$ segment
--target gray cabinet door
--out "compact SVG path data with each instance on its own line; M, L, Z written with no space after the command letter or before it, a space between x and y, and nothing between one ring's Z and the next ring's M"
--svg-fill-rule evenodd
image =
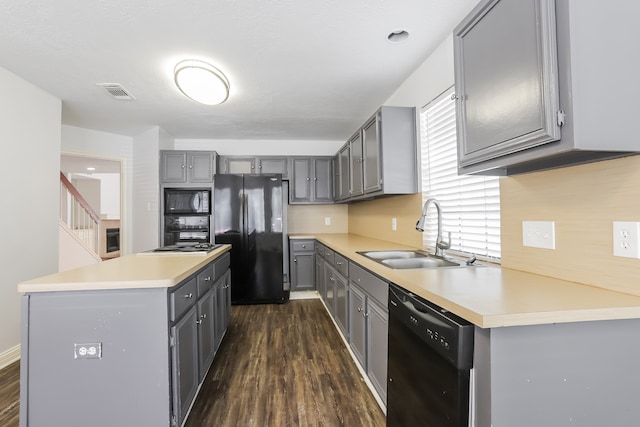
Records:
M319 203L329 203L333 202L332 173L332 158L317 158L313 160L313 184L312 201Z
M262 157L258 159L258 173L263 174L281 174L283 179L288 179L288 157L272 157L266 158Z
M361 366L366 367L366 359L365 357L367 349L366 342L366 320L364 316L366 308L366 298L365 293L352 283L351 283L348 290L349 294L348 302L349 310L349 340L350 346Z
M161 182L172 183L182 183L187 182L187 171L186 164L187 160L185 151L163 151L161 154L161 163L160 178Z
M171 335L174 341L172 349L172 362L173 406L178 417L178 425L181 425L186 415L192 401L195 396L199 382L198 379L198 341L197 326L196 322L197 318L196 308L194 305L171 329Z
M349 142L350 152L350 159L349 163L350 167L350 190L349 192L351 197L358 196L363 194L363 156L362 139L359 131Z
M367 302L366 320L367 322L367 361L366 368L368 376L374 386L380 395L383 401L386 401L387 377L388 336L388 315L387 310L368 297Z
M216 321L215 317L216 311L216 289L211 289L197 302L198 345L199 355L198 360L199 382L203 381L207 371L213 361L217 344L216 329Z
M315 260L315 282L317 286L320 297L325 300L326 289L326 285L324 279L324 265L325 261L321 257L316 255Z
M227 270L222 277L218 280L214 286L214 288L216 295L216 307L215 312L216 326L216 342L215 349L217 350L223 337L228 324L230 313L230 270Z
M256 174L256 161L255 157L232 157L228 156L224 158L225 172L227 174Z
M349 309L348 302L348 283L346 278L336 272L334 275L335 279L335 318L345 338L348 340L349 335L348 322Z
M324 269L325 289L325 304L334 318L335 316L335 272L328 262L325 261Z
M350 194L350 144L345 144L340 151L338 155L340 159L340 175L339 192L338 199L342 200L348 198Z
M363 128L362 134L363 158L363 172L364 192L367 193L380 190L382 188L381 181L380 156L380 144L378 128L379 126L378 115L368 122ZM393 152L387 153L387 155L392 156Z
M187 152L188 176L188 181L195 183L209 183L213 182L213 177L216 172L215 168L216 158L216 154L212 152Z
M306 291L315 289L315 282L314 278L315 268L315 254L312 250L311 252L298 252L292 253L292 261L291 265L292 273L292 284L291 291Z
M557 122L559 102L555 12L555 0L485 0L457 27L454 33L458 153L460 166L467 166L555 141L560 139L560 127Z
M307 203L311 202L311 160L308 158L294 158L292 161L292 177L290 181L290 203Z

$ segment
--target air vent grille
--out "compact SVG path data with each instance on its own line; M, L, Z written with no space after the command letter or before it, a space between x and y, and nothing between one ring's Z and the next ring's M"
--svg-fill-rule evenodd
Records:
M122 85L118 83L98 83L97 85L102 87L110 94L116 99L121 100L135 100L135 97L126 89Z

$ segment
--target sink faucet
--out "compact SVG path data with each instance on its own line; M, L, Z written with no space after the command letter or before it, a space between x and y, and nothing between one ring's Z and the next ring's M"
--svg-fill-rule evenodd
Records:
M416 230L423 232L425 224L427 212L431 204L435 205L437 212L437 224L438 228L435 247L435 252L434 250L436 256L443 256L445 250L450 248L451 238L451 232L448 233L448 241L445 242L442 237L442 217L441 208L437 200L433 198L429 198L424 204L421 216L416 225Z

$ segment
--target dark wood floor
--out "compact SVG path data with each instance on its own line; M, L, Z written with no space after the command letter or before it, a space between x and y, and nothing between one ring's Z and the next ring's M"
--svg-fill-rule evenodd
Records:
M385 426L385 416L374 400L324 308L319 300L298 300L279 305L234 306L228 332L204 383L185 427L265 426ZM19 361L0 371L0 427L17 427L19 408Z
M266 426L385 426L385 417L367 387L324 308L319 300L295 300L282 305L233 306L232 319L227 335L204 383L187 422L186 427Z
M19 394L20 390L19 379L19 372L20 368L19 361L11 364L0 371L0 426L5 427L17 427L19 418Z

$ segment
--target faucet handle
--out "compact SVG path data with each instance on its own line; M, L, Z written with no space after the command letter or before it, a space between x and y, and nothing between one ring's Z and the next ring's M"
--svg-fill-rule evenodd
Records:
M438 248L444 250L449 249L451 245L451 232L448 232L448 240L446 241L440 240L436 243Z

